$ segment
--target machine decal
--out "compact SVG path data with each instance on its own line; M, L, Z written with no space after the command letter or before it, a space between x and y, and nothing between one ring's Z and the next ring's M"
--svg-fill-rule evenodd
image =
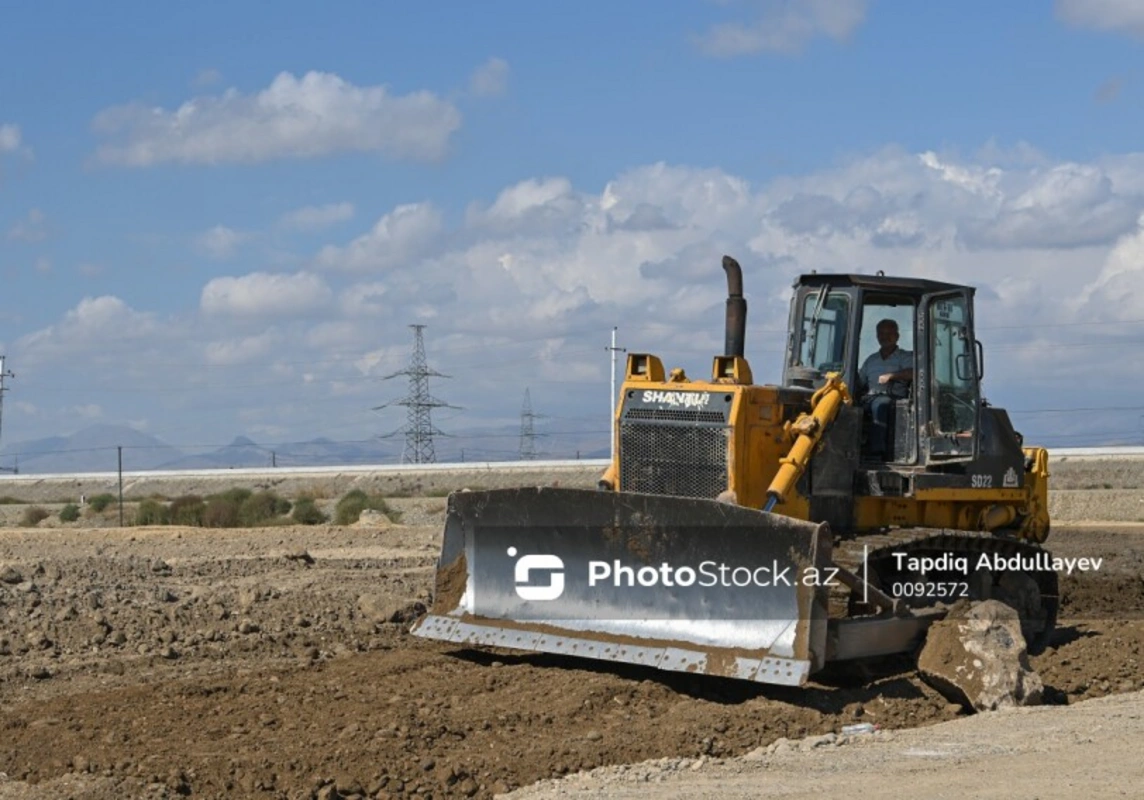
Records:
M658 404L665 406L689 408L704 408L708 406L712 395L707 392L671 392L648 390L643 392L642 402Z
M1003 488L1017 488L1019 483L1017 473L1014 468L1010 467L1005 473L1003 479Z
M993 488L993 476L984 474L975 474L971 476L971 486L974 488Z

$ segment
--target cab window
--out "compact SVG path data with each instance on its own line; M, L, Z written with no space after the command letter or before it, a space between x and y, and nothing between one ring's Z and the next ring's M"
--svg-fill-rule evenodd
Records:
M914 353L915 308L912 300L907 299L899 301L877 298L872 298L863 304L862 323L859 341L859 365L863 364L868 357L879 349L876 327L879 322L885 319L890 319L897 323L899 334L898 348Z
M821 372L832 371L842 371L844 367L850 298L846 293L817 291L809 293L804 299L802 313L802 328L800 332L800 342L796 364L813 368Z
M960 295L939 298L931 304L932 358L934 413L938 430L944 433L963 434L974 430L977 413L976 362L968 327L968 310L965 298Z

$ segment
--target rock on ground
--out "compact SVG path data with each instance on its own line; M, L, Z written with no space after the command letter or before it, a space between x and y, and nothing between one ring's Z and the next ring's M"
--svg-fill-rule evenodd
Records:
M1009 606L994 600L956 605L947 617L931 626L918 662L918 668L923 678L952 701L980 711L995 710L999 708L1041 704L1043 696L1043 682L1029 664L1026 646L1018 612Z

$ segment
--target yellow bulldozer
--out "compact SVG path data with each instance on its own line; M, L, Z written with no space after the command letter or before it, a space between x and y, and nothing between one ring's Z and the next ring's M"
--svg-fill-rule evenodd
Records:
M1053 559L1041 545L1049 534L1047 451L1023 445L1006 412L983 399L984 350L974 334L974 288L929 280L850 274L806 274L794 282L781 385L756 385L744 353L747 308L739 263L724 256L727 286L724 354L715 356L710 379L693 380L649 353L629 353L614 424L614 457L595 490L546 487L453 493L450 497L432 608L412 629L416 635L455 643L551 653L786 685L801 685L829 663L909 652L923 640L928 626L959 600L999 599L1017 609L1031 650L1044 645L1055 625L1059 594ZM905 367L878 375L878 357Z

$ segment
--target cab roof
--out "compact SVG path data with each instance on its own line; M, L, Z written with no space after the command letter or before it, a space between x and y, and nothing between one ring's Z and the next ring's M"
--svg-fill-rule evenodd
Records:
M973 294L973 287L917 278L902 278L877 275L824 273L801 274L793 285L796 289L803 286L818 287L827 284L833 287L856 287L864 289L906 292L921 294L959 290L967 290Z

